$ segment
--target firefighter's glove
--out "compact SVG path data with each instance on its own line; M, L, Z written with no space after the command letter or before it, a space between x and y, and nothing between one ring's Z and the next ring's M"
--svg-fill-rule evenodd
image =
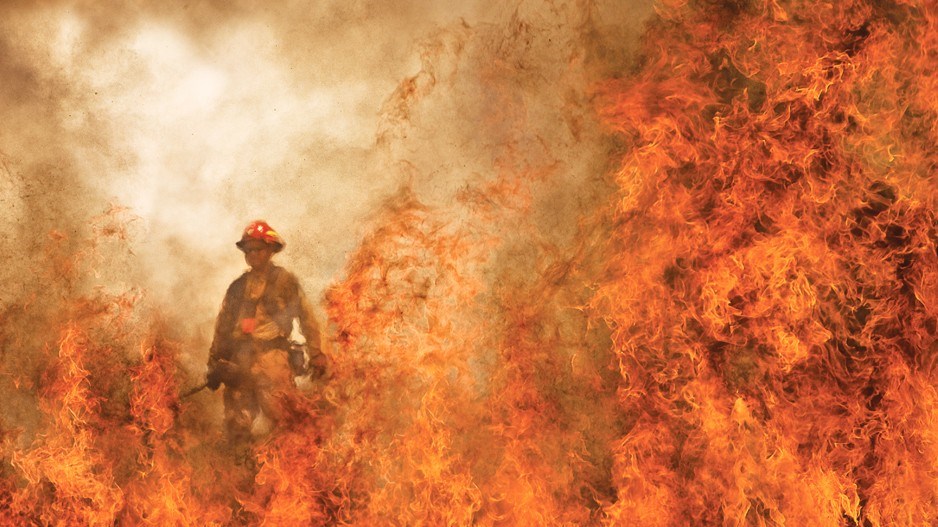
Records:
M207 377L207 386L210 390L214 391L218 389L223 381L221 372L217 368L213 368L208 371Z
M315 381L326 376L328 369L328 361L326 356L321 351L310 356L308 367L310 379Z
M226 360L219 360L211 365L207 377L208 385L212 390L216 390L221 384L229 385L235 385L241 380L242 372L237 365Z
M294 342L292 342L288 351L288 361L292 372L294 376L301 376L309 372L306 363L306 350L305 345Z

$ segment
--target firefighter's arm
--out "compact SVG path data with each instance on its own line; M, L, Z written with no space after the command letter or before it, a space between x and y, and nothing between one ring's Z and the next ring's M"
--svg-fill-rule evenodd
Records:
M227 379L230 362L228 360L231 354L232 334L236 321L237 315L234 308L236 304L232 295L232 288L228 289L216 321L213 339L209 353L207 379L208 387L214 391Z
M322 377L326 372L328 364L327 359L322 350L322 336L311 304L302 289L298 288L298 317L300 325L300 329L306 341L306 348L309 360L309 367L311 376L316 377Z

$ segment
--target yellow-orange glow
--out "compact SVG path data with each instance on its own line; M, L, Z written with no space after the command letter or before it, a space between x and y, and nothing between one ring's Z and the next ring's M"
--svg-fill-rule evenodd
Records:
M150 234L141 219L161 206L148 191L128 208L116 204L81 227L45 233L16 300L0 309L0 388L12 401L0 415L0 525L685 526L908 527L938 524L938 150L938 8L930 1L677 0L657 3L631 63L598 34L617 34L589 16L592 2L556 5L548 18L520 6L497 25L457 23L427 41L420 73L405 79L385 103L376 150L402 182L396 192L358 200L372 209L319 303L329 372L277 396L283 419L251 443L232 445L223 435L219 392L203 391L184 398L205 361L198 296L221 294L192 276L179 277L170 296L139 288L135 240ZM201 115L199 148L218 147L236 157L253 136L231 98L250 77L230 63L202 61L193 40L159 26L135 39L135 52L153 57L154 75L176 75L177 91L163 94L130 141L145 180L158 187L173 156L163 149L160 127ZM224 266L192 250L199 226L186 220L165 262ZM275 99L326 119L330 110L285 88ZM261 131L301 135L308 129L262 111ZM316 237L297 227L283 255L312 253ZM92 29L67 20L55 37L64 50ZM211 188L237 163L223 158L193 186ZM313 206L299 199L288 206L309 231L331 228L311 221ZM206 131L217 119L240 130L230 143ZM273 154L258 163L276 167L296 142L271 145ZM282 81L285 71L271 63L257 75ZM241 29L267 43L272 33L248 23ZM448 136L438 121L472 120ZM553 51L557 33L565 36L563 57L530 50ZM322 181L297 177L291 184L314 187ZM450 146L439 161L425 151Z

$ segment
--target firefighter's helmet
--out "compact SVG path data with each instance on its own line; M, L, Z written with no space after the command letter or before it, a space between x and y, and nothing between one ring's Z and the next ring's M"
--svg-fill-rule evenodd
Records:
M281 237L266 221L261 220L257 220L250 223L244 230L240 241L236 243L239 249L243 249L244 244L251 240L257 240L262 241L272 246L274 252L279 252L284 248L285 243Z

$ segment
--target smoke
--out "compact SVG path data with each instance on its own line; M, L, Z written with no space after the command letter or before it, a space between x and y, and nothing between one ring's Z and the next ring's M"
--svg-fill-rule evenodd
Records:
M140 299L140 314L118 333L147 333L153 321L178 342L182 384L196 384L203 372L212 325L224 291L245 265L233 245L247 221L265 218L286 238L288 248L277 259L298 275L327 325L327 338L342 341L345 317L326 312L324 298L348 277L395 255L360 247L371 242L416 258L470 241L478 261L420 260L403 279L413 297L430 296L456 322L452 340L495 317L480 343L437 355L468 362L477 391L493 397L457 408L448 395L468 397L461 386L453 392L390 392L357 403L364 412L393 407L404 424L425 395L437 410L452 409L467 435L452 448L472 465L473 476L491 492L505 493L520 476L511 465L515 455L533 464L544 481L610 500L608 444L619 430L608 379L600 378L610 359L608 335L575 310L586 302L585 290L562 290L577 266L597 266L591 245L606 234L599 215L610 197L609 162L618 146L594 122L593 83L629 69L643 21L651 15L651 1L526 1L480 2L284 2L261 8L250 2L215 2L176 8L142 0L109 7L97 2L6 2L0 9L0 108L6 117L0 136L0 204L9 235L0 239L1 279L13 285L0 294L2 368L30 372L0 385L9 401L0 430L20 429L19 446L27 446L40 422L31 393L47 374L50 325L61 319L68 299L102 294L106 304ZM490 409L495 428L513 418L498 405L525 406L504 388L527 383L561 425L531 415L534 429L586 425L586 438L518 433L493 454L481 452L491 439L474 413ZM445 291L481 279L479 297L463 291L458 301L482 307L451 306ZM410 210L419 210L400 238L386 228ZM196 404L185 425L218 411L217 402ZM537 365L525 357L544 357L533 344L543 339L558 352ZM374 352L366 347L345 366L360 369ZM568 468L565 447L588 459ZM132 346L114 346L135 361L142 351ZM127 393L117 380L100 393ZM549 453L529 460L528 444ZM387 437L414 432L406 423ZM497 504L485 514L507 515ZM417 329L425 321L414 311Z
M603 169L584 146L594 139L586 121L585 68L621 60L649 6L626 9L611 3L463 3L457 10L443 3L293 2L262 10L248 3L210 4L171 10L153 1L106 7L94 2L11 3L3 7L3 86L0 101L6 118L0 144L5 161L4 218L16 231L3 241L6 273L28 265L12 248L25 247L34 254L49 231L63 232L78 246L87 235L87 220L116 205L135 218L130 246L137 258L115 270L113 280L143 287L158 304L175 306L180 331L191 339L204 339L223 289L244 265L232 245L241 227L254 218L268 219L289 242L282 262L296 269L315 298L340 275L346 254L359 243L370 211L404 184L430 204L452 200L461 187L477 185L508 170L545 170L557 174L534 213L546 233L572 236L577 209L590 200Z
M934 11L929 3L852 1L805 8L805 2L665 2L650 26L651 1L519 0L508 4L482 0L453 7L440 2L282 2L270 8L243 1L171 7L155 2L7 2L0 6L0 206L6 235L0 238L0 400L0 510L15 510L24 523L75 518L107 525L165 514L165 523L284 522L519 525L782 523L879 524L925 522L933 515L935 299L934 180ZM221 459L218 393L179 402L181 389L202 379L210 330L224 289L245 265L232 245L247 220L268 219L288 241L278 260L299 275L323 321L333 373L303 397L285 397L286 424L250 452L255 468Z

